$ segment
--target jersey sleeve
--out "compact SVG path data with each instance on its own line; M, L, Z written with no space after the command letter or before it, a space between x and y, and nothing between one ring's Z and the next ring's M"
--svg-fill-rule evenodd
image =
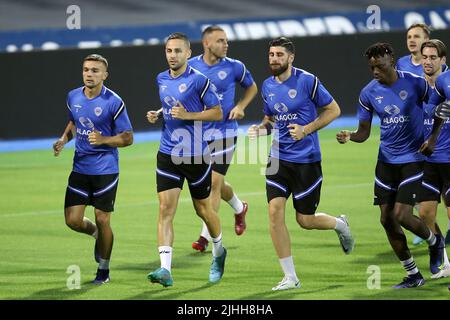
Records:
M444 82L442 77L438 76L438 78L436 80L435 87L433 91L432 89L428 103L430 104L437 105L444 101L445 101L444 88Z
M121 99L114 103L112 110L114 125L114 130L115 134L118 134L127 131L132 131L133 129L127 113L126 107L124 101Z
M369 99L368 98L367 93L365 89L363 89L360 94L359 98L358 109L358 117L359 121L364 121L364 122L368 121L370 122L372 121L373 113L373 108Z
M253 79L251 74L244 64L240 61L239 60L235 60L233 64L233 68L235 77L235 81L242 87L244 88L248 88L250 86L254 83L254 79Z
M270 110L269 106L268 105L268 97L265 88L265 86L264 83L261 92L261 94L263 102L263 110L264 114L272 118L273 114Z
M70 102L70 95L68 95L66 99L66 106L68 110L67 111L68 119L74 123L75 123L74 117L73 116L71 107Z
M418 77L417 80L417 91L422 102L428 102L429 98L430 88L428 82L425 78L421 77Z
M198 79L197 83L201 100L206 108L207 109L211 108L220 104L218 96L214 88L215 87L211 85L211 82L207 77L203 76L199 76Z
M320 108L325 106L329 104L334 100L330 93L328 91L322 84L319 79L315 76L313 76L313 78L310 84L310 97L312 101L313 101L317 108Z

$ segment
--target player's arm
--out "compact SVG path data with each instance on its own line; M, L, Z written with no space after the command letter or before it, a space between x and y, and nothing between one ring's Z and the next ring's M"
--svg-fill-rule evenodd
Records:
M261 123L259 124L255 124L249 127L250 128L247 130L247 134L251 140L259 136L270 135L273 128L274 122L273 118L269 116L265 115Z
M429 157L434 151L435 145L444 122L450 118L450 103L444 102L436 106L433 118L434 121L431 133L428 139L423 143L419 149L419 152Z
M348 142L349 141L358 142L356 143L361 143L367 140L370 135L371 129L371 122L369 121L359 121L359 125L357 131L342 130L336 134L336 138L339 143L343 144Z
M245 110L247 107L257 94L258 90L257 86L255 82L253 82L253 84L245 89L244 95L243 97L230 112L229 117L229 119L240 119L244 118L245 114Z
M304 138L308 135L325 127L340 115L340 109L336 101L334 99L332 102L325 106L319 109L319 116L313 121L303 126L298 124L292 124L294 123L288 125L290 136L295 140L300 140Z
M53 145L54 156L58 156L64 147L65 144L71 140L72 140L75 134L75 124L71 121L69 121L62 135Z
M107 145L111 147L125 147L131 145L133 142L133 131L125 131L118 134L114 136L104 136L98 131L94 128L88 137L89 141L91 145Z
M206 109L201 112L188 112L180 102L178 102L177 105L171 108L171 117L182 120L205 121L221 121L223 116L222 109L220 105L214 106L208 109Z

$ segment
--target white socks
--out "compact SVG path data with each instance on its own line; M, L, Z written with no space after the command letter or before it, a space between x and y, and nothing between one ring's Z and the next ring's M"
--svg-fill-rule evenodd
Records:
M408 275L413 275L418 273L419 271L414 261L413 257L410 258L406 260L402 261L401 262Z
M290 256L288 257L279 259L280 264L285 276L293 280L298 280L298 278L296 274L292 256Z
M336 223L335 230L339 233L345 233L347 230L347 224L342 220L338 218L336 218Z
M202 230L200 235L206 239L210 242L211 241L211 237L209 233L207 225L203 222Z
M436 237L432 231L430 229L429 232L430 230L430 235L426 240L430 247L431 246L435 244L437 239L436 238Z
M233 193L233 198L226 202L234 209L236 215L242 212L244 208L242 201Z
M222 242L222 231L218 236L217 238L212 238L213 245L212 252L212 253L214 257L218 257L222 255L224 251L223 249Z
M172 252L173 251L172 247L168 246L159 246L158 249L160 257L161 264L161 268L164 268L171 272L171 268Z

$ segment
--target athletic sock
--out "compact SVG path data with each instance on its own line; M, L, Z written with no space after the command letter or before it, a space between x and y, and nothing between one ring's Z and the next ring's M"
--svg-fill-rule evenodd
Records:
M418 273L419 271L413 258L414 257L410 257L409 259L402 261L401 262L408 275L414 275Z
M295 271L295 267L293 261L293 257L291 256L288 257L279 259L280 264L285 276L293 280L298 280L298 278Z
M242 201L238 198L236 194L233 193L233 197L228 201L227 202L234 210L236 215L242 212L244 208Z
M212 238L213 245L212 252L212 253L214 257L218 257L222 255L224 251L223 249L222 242L222 233L220 233L217 238Z
M211 241L211 237L209 233L207 225L203 222L202 230L200 235L209 241Z
M108 270L109 268L109 264L110 260L108 259L104 259L100 258L99 261L99 265L98 269L103 270Z
M437 239L433 232L430 229L429 232L430 230L430 235L426 240L429 246L433 246L436 243Z
M336 218L336 225L334 229L339 233L343 233L347 232L348 228L347 224L341 219L340 218Z
M160 257L161 267L166 269L170 272L171 272L171 268L172 252L173 251L172 247L168 246L159 246L158 249Z

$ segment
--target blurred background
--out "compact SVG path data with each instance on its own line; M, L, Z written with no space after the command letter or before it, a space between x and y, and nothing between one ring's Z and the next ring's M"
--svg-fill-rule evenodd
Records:
M185 32L192 41L193 56L202 53L200 38L202 30L210 24L218 24L226 30L230 43L228 56L243 61L251 72L258 86L270 75L267 60L268 40L283 35L293 39L297 49L294 65L317 75L339 104L345 116L355 116L359 91L371 79L363 53L366 47L377 41L391 42L398 57L408 54L406 46L406 28L413 23L424 22L432 27L432 38L439 38L449 46L450 32L450 2L442 0L417 1L403 0L364 1L350 0L340 1L320 0L316 1L278 0L267 1L247 0L208 1L204 0L107 0L103 1L95 0L0 0L0 58L2 105L0 109L0 143L22 139L49 138L59 136L67 123L65 100L68 91L82 85L81 68L83 57L93 52L103 54L110 62L109 77L105 84L119 94L126 103L135 131L147 131L155 128L148 125L145 118L147 110L159 108L159 99L155 79L157 74L167 68L163 49L164 37L175 31ZM263 117L260 94L247 109L243 124L258 121Z

